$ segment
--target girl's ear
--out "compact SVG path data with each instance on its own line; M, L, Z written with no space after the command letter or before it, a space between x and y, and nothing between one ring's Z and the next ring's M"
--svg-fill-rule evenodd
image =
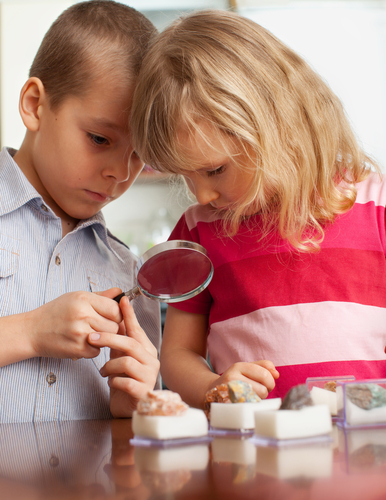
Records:
M24 124L28 130L34 132L39 129L42 109L43 105L47 104L47 98L43 83L39 78L31 77L26 82L20 92L19 111Z

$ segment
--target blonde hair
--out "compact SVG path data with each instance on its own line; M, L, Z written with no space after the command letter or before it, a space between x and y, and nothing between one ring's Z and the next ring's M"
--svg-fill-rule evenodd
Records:
M361 149L352 131L340 101L326 84L305 61L268 31L251 20L230 12L215 10L205 10L181 17L155 38L144 60L133 102L131 125L135 147L142 160L163 172L181 173L192 168L177 138L182 129L193 135L204 121L213 125L221 137L232 137L254 163L254 181L238 206L224 218L224 229L232 236L238 229L243 212L258 198L266 234L275 229L299 251L318 250L323 239L325 224L352 207L356 197L355 183L364 180L376 165Z
M53 109L57 108L69 96L81 97L89 88L93 80L103 73L114 70L118 71L130 84L134 84L145 52L151 39L157 32L156 28L143 14L128 6L112 0L92 0L74 4L65 10L54 22L46 33L30 68L29 76L39 78L43 83Z

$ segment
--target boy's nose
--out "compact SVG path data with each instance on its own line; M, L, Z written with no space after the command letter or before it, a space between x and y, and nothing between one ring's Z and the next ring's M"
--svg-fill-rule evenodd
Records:
M142 169L143 167L143 163L133 151L130 155L126 154L122 156L117 155L105 169L104 174L109 177L112 177L119 183L125 182L131 178L134 181Z
M120 157L122 158L116 158L112 159L108 164L104 166L103 173L105 177L109 177L115 179L119 183L127 181L130 174L129 159Z

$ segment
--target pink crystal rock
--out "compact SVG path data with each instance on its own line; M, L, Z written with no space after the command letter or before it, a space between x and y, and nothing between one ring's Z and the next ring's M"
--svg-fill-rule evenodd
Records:
M183 402L177 393L167 390L154 390L152 391L148 391L146 398L140 400L137 405L137 410L138 414L152 416L171 416L182 415L188 410L188 405Z

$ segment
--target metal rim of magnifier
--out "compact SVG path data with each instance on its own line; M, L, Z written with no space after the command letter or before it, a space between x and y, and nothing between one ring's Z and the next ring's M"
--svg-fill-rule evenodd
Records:
M140 270L144 263L153 257L167 250L182 249L190 249L198 252L204 255L208 260L211 266L210 272L204 282L194 289L184 294L174 297L168 294L164 294L154 295L143 289L138 283L138 278L137 281L137 285L141 293L149 298L157 300L160 302L170 303L183 301L193 297L205 289L209 284L213 276L213 265L208 256L206 249L198 243L184 240L170 240L152 247L140 257L136 265L135 273L137 278L139 270Z

